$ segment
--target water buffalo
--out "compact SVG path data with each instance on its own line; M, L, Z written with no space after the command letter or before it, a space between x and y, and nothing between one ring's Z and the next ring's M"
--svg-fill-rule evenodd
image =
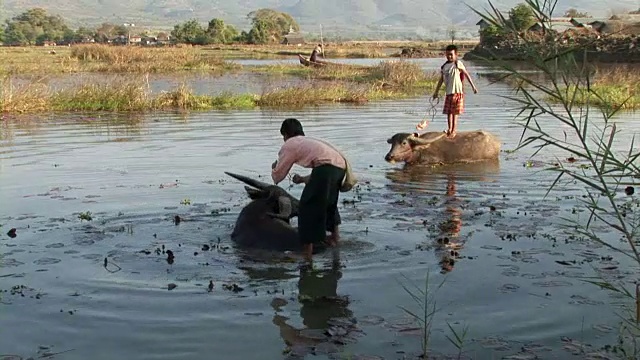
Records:
M298 215L299 200L277 185L269 184L240 175L228 172L224 173L251 186L244 187L252 201L243 208L239 214L230 238L239 246L246 248L279 251L302 251L302 245L298 236L298 230L289 223L290 219ZM314 245L314 252L324 250L324 244Z
M490 160L498 159L501 145L498 139L494 135L481 130L476 131L460 132L452 139L446 137L444 132L427 132L420 135L416 133L398 133L386 141L392 146L385 157L386 161L392 163L403 161L407 164L433 164L442 163L446 164Z

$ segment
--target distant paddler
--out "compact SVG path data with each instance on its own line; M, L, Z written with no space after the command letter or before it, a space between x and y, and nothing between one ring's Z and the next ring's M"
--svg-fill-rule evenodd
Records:
M318 44L314 49L311 54L309 60L312 62L316 62L318 54L322 53L322 45L320 44Z

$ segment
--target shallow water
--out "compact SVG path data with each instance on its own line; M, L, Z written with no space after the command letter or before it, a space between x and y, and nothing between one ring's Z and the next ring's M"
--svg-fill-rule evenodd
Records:
M531 151L502 154L498 163L443 168L406 170L384 162L388 137L399 131L411 131L428 106L424 99L373 103L365 106L338 106L283 113L255 111L127 116L72 115L5 121L0 129L0 284L0 330L0 353L27 357L60 352L58 359L199 359L207 357L230 359L277 359L296 355L319 359L342 358L357 354L395 359L419 355L419 331L399 306L416 310L416 304L402 288L405 276L421 287L428 271L432 287L446 280L436 295L439 310L434 319L431 348L440 353L455 354L455 348L449 343L447 321L457 329L468 324L467 357L475 359L528 358L569 359L579 343L588 343L587 354L616 341L621 299L581 281L580 277L593 275L593 266L607 276L624 276L633 268L605 248L583 243L560 232L559 217L570 216L581 188L575 185L543 199L553 177L525 164ZM356 192L341 195L343 244L337 253L317 256L318 273L300 275L294 262L235 252L229 238L236 215L248 200L242 184L224 175L224 171L266 177L282 141L278 133L280 122L289 115L301 118L307 133L329 139L349 155L362 184ZM479 95L469 95L460 130L483 128L500 135L504 150L514 149L522 132L512 121L514 113L499 95L507 94L507 87L478 78ZM637 130L639 115L625 114L618 120L629 136ZM445 122L439 114L429 129L444 129ZM425 69L440 65L440 59L423 60ZM175 252L175 263L168 264L163 249ZM327 298L317 305L305 301L318 295ZM91 211L92 221L79 220L79 213ZM244 289L238 293L224 288L233 283ZM291 355L282 354L287 344L296 344ZM299 196L303 187L293 186L290 193ZM16 238L6 235L10 228L17 228ZM536 159L555 162L549 154ZM332 340L322 333L329 326ZM575 261L566 266L555 261ZM206 291L210 280L214 291Z

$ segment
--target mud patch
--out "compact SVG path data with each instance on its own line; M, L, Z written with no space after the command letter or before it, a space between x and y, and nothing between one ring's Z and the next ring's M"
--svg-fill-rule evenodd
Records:
M63 243L55 243L47 245L46 244L45 248L61 248L65 246Z
M0 258L0 268L18 267L19 266L24 265L24 263L12 258Z
M555 281L535 282L531 284L539 287L549 288L550 287L567 287L572 286L574 285L570 282L566 281L559 281Z
M500 292L505 293L512 293L517 291L520 287L519 285L513 284L504 284L498 288Z
M50 265L58 263L62 261L60 259L52 258L40 258L42 259L35 260L33 263L37 265Z

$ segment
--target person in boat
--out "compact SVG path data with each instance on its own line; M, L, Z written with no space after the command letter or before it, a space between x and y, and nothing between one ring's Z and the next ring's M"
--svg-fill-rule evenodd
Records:
M322 53L322 45L320 44L318 44L314 49L312 52L309 60L312 62L316 62L317 60L317 56Z

